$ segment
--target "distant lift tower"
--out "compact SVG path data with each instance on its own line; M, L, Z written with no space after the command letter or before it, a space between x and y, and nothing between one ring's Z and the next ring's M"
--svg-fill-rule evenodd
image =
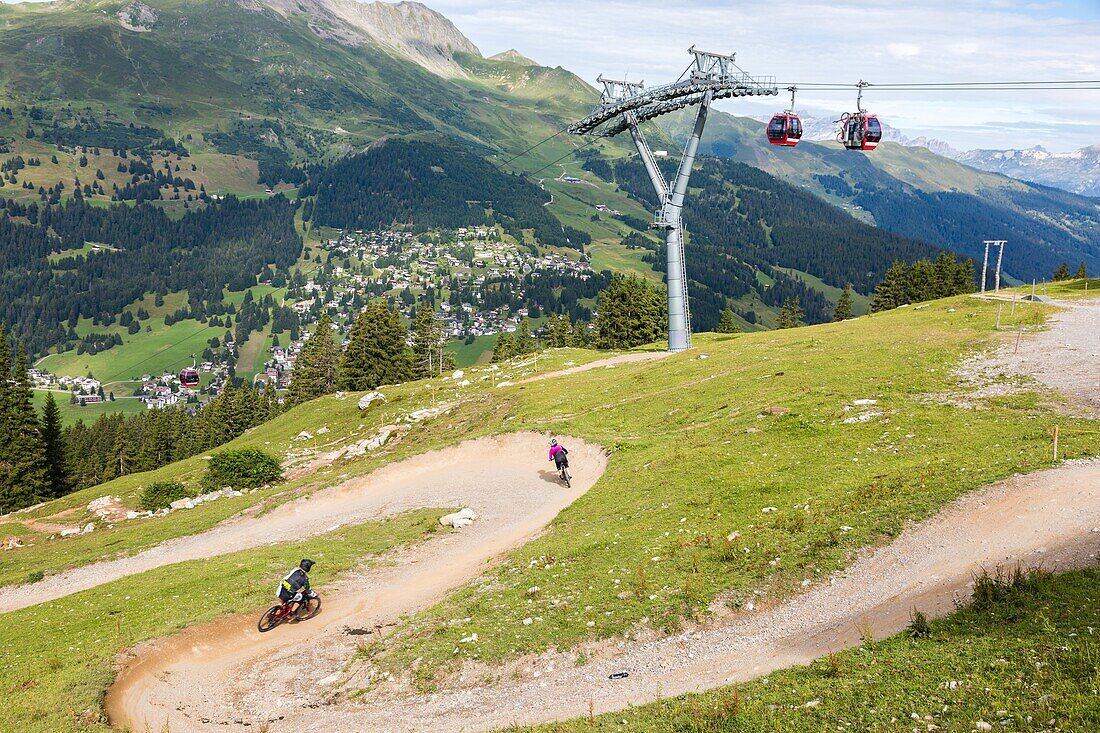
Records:
M983 294L986 290L989 256L991 247L997 247L998 249L994 280L995 281L994 292L999 292L1000 280L1004 249L1007 240L983 240L984 248L984 252L981 285L980 290Z
M668 351L677 352L691 348L691 332L681 217L690 174L711 102L718 99L747 96L773 96L779 94L774 77L752 77L736 66L733 55L720 55L697 50L693 47L688 50L695 60L676 82L646 89L643 82L629 82L598 78L604 89L600 102L591 114L567 128L572 134L611 137L629 130L661 203L651 228L665 232L667 247ZM672 188L668 185L652 151L638 127L643 122L692 105L699 105L694 127L686 146Z

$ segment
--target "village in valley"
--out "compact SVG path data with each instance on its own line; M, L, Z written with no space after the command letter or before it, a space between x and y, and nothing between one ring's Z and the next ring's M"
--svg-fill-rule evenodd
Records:
M352 323L369 300L385 297L408 323L425 303L434 307L442 338L451 342L471 344L480 337L515 331L526 317L536 330L545 314L581 309L590 315L598 279L586 255L578 251L540 248L516 241L496 227L483 225L417 232L399 228L371 231L327 231L315 255L314 268L294 273L279 297L281 307L292 309L302 328L267 337L266 354L256 361L255 372L236 372L240 346L227 338L210 340L209 348L188 357L186 367L198 373L202 384L184 384L179 371L167 370L161 374L127 375L125 382L102 383L94 374L58 375L41 368L30 371L36 389L69 395L61 400L80 407L118 400L139 400L149 410L173 407L196 409L221 392L230 377L241 377L257 386L274 385L280 391L289 387L297 357L322 313L329 316L337 338L344 341Z

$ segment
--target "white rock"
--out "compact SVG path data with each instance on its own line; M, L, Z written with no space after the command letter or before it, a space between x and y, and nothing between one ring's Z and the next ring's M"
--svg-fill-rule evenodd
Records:
M852 401L852 404L857 406L874 405L878 403L877 399L858 399Z
M67 537L75 535L80 534L81 530L78 528L62 529L59 536L63 537Z
M386 403L386 399L383 394L377 391L373 391L366 394L358 400L358 408L361 410L365 410L372 404L377 401L377 402Z
M984 731L989 731L993 729L992 724L984 721L977 721L975 724L975 730Z
M462 387L466 387L471 385L473 383L468 380L469 379L465 379L458 383L458 386Z
M473 643L478 641L478 635L476 632L460 639L458 643Z
M195 500L191 498L186 497L170 503L169 508L173 510L184 509L193 509L195 506Z
M772 513L777 511L777 508L773 506L767 506L769 507L765 507L760 510L764 513Z
M295 440L308 440L314 438L313 434L308 431L303 430L298 434L296 435Z
M460 529L472 523L478 516L469 508L465 508L457 512L445 515L439 519L439 523L443 526L450 526L456 529Z
M533 623L533 619L530 617L526 617L528 618L524 618L522 622L524 626L530 625Z
M464 377L464 370L456 370L451 375L452 379L458 380Z
M874 411L870 412L865 412L858 415L847 418L842 421L845 424L855 424L868 422L885 414L881 411Z
M509 381L503 381L497 384L497 388L501 388L508 387L512 386L513 383Z
M697 357L701 360L702 360L710 358L710 356L711 355L703 353L705 354L701 354Z
M320 435L326 434L331 431L330 430L327 426L323 426L317 430L317 434Z
M94 531L95 527L95 523L88 523L81 529L81 534L86 534Z
M736 541L740 536L739 531L734 531L727 535L726 539L731 542Z

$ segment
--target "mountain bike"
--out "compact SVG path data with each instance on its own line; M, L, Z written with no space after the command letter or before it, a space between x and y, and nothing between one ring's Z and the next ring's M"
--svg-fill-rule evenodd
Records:
M563 464L559 470L559 478L562 482L567 488L571 488L571 477L569 473L568 466L567 462Z
M271 630L282 623L292 621L302 621L310 619L318 614L322 603L318 595L303 599L296 611L292 609L292 601L281 602L270 607L261 617L257 625L259 632L263 633Z

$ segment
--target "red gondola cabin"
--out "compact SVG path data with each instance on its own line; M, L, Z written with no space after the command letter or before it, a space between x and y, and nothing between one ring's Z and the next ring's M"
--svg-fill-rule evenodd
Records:
M803 134L803 128L799 116L790 112L776 113L771 119L766 129L767 139L772 145L792 147L797 145Z
M861 112L846 115L841 119L840 136L840 141L848 150L874 150L881 141L883 132L881 124L875 115Z
M179 375L180 382L182 386L190 388L198 386L200 383L200 375L196 368L184 368Z

